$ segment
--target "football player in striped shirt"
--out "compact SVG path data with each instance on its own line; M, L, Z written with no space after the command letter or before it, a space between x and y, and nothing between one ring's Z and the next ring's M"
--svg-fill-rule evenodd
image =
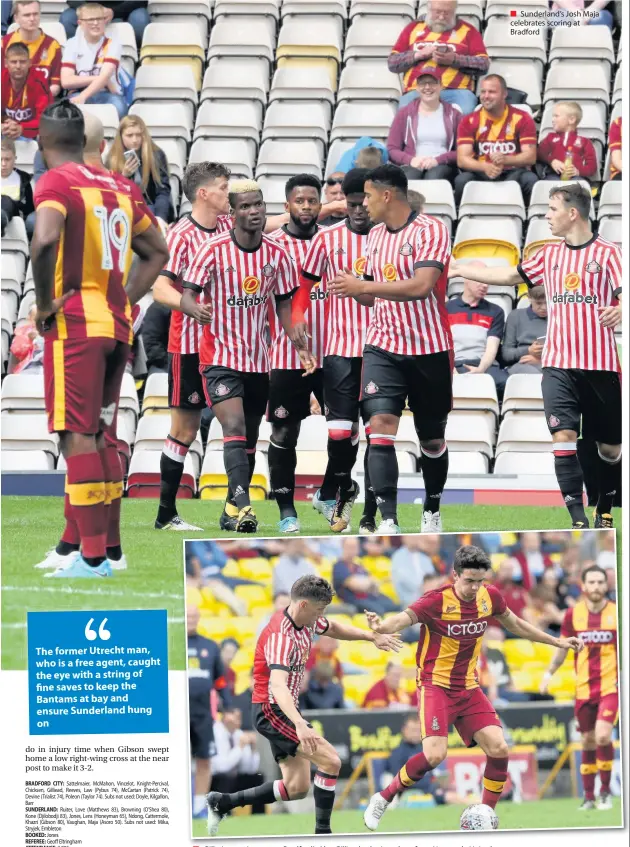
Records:
M589 219L592 195L582 186L576 183L551 188L547 217L552 235L562 239L546 244L531 258L513 268L489 268L452 264L448 277L463 275L475 281L498 285L544 285L548 307L548 329L542 356L542 391L546 421L552 437L556 477L574 528L580 529L589 527L583 500L584 480L577 453L577 434L596 440L598 447L598 500L594 515L594 527L612 528L611 512L620 477L622 424L621 374L614 328L621 323L621 252L617 245L592 232Z
M298 350L284 331L270 301L269 314L271 337L271 366L269 390L268 418L272 427L268 454L271 488L279 508L280 520L277 528L283 533L299 533L299 524L294 502L295 484L295 473L297 462L296 448L302 420L311 415L311 395L314 394L322 410L324 406L322 364L326 294L323 286L313 291L310 298L307 317L309 338L308 343L312 359L312 366L304 370ZM319 230L317 220L321 210L321 182L311 174L299 174L289 179L285 185L286 207L289 217L288 223L271 233L271 237L284 247L292 258L298 278L312 240ZM301 332L302 346L306 346L306 337Z
M586 648L574 657L576 678L575 718L582 737L582 758L580 770L584 789L584 799L579 810L595 809L595 777L599 771L601 786L596 808L603 810L612 808L610 786L614 755L612 740L612 731L618 720L619 698L618 689L617 634L617 607L607 596L608 588L606 571L596 564L586 568L581 575L583 597L573 607L566 610L561 630L563 637L579 636ZM564 663L568 652L567 648L559 648L542 680L541 693L547 694L552 676Z
M367 210L375 225L368 234L366 270L363 281L348 273L339 274L330 284L332 295L343 297L374 296L375 304L367 333L363 359L362 386L362 411L370 426L369 475L382 519L378 529L379 534L398 534L397 501L398 471L395 442L400 416L408 402L419 440L425 492L422 520L422 532L441 532L440 500L448 472L448 451L445 439L447 418L452 406L452 339L445 305L447 281L446 270L450 257L450 238L446 226L439 220L412 211L407 198L407 178L401 168L394 165L383 165L369 172L365 185Z
M322 485L313 498L313 506L325 516L334 532L343 532L350 524L352 507L359 492L358 484L350 478L356 461L359 447L359 405L364 344L374 298L365 296L356 298L327 298L326 303L323 369L325 411L328 428L328 463ZM365 269L368 233L373 225L364 206L366 169L353 169L345 175L342 186L347 205L347 218L321 230L313 238L303 266L300 288L293 300L292 314L294 323L306 328L305 312L314 286L322 285L323 290L338 273L348 271L360 279ZM369 480L369 424L367 425L368 445L364 461L365 473L366 501L359 528L360 535L375 533L376 502Z
M167 236L170 256L154 287L154 299L172 310L169 329L168 348L168 399L171 412L171 426L164 445L160 461L160 500L155 525L156 530L201 531L200 527L194 526L182 520L177 511L176 500L187 454L197 435L206 403L202 377L199 370L199 348L202 326L199 320L211 315L211 306L193 302L187 314L182 309L183 281L196 253L202 245L214 236L232 228L232 220L229 215L228 193L229 169L222 164L211 162L200 162L188 165L183 178L183 192L192 205L191 211L168 229Z
M259 185L250 179L230 184L229 200L235 227L211 239L199 249L185 275L182 309L189 314L194 308L196 297L203 294L201 302L212 306L211 315L200 316L204 327L199 356L206 401L213 409L223 431L225 469L228 477L228 496L225 507L226 515L236 518L235 531L253 533L257 528L257 519L250 503L249 489L254 469L259 427L267 406L269 391L269 356L266 338L268 323L268 300L274 295L278 317L290 338L292 334L290 299L298 285L296 269L290 255L278 242L263 234L265 222L265 205Z
M366 612L369 626L374 632L394 634L420 622L421 626L416 658L419 695L419 714L422 732L422 752L412 756L386 789L373 795L364 814L365 825L371 830L376 830L381 818L396 795L410 788L427 773L439 765L447 756L449 726L454 725L466 747L480 746L487 758L483 781L482 803L495 809L508 777L509 750L498 714L480 687L477 667L484 633L494 617L514 636L580 653L584 645L577 636L555 638L512 614L499 590L484 581L493 573L490 559L481 548L465 545L455 552L452 583L426 593L403 612L383 620L373 612Z
M298 705L299 694L314 638L322 633L339 640L365 641L386 652L399 652L403 644L397 636L381 635L327 618L323 615L333 596L332 586L318 575L305 575L292 584L289 606L276 612L262 631L256 643L253 669L252 722L257 732L269 741L273 755L281 771L281 779L231 794L208 793L208 835L216 836L222 818L231 810L254 802L270 804L280 800L286 801L302 799L308 795L311 779L311 763L316 768L314 780L315 834L331 834L330 821L335 799L335 790L341 763L336 751L300 713Z

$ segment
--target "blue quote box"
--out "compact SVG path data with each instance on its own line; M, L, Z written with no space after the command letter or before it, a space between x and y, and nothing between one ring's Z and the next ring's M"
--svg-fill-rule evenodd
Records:
M169 731L167 619L167 610L144 610L140 611L28 612L27 619L29 697L29 730L31 735L144 733L164 733Z

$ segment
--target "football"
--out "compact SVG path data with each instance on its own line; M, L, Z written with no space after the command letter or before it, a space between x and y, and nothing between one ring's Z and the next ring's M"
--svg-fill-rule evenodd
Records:
M499 821L498 817L495 812L490 806L482 804L475 804L466 808L462 814L460 820L460 830L473 831L494 830L498 829Z

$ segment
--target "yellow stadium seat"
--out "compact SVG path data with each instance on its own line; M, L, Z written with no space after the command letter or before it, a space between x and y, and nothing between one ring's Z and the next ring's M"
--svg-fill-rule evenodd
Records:
M359 613L352 616L352 625L358 627L362 629L367 629L367 623L366 618L364 613Z
M266 601L263 603L253 603L249 608L249 613L252 617L256 618L260 618L273 612L273 606L270 601Z
M358 707L362 706L365 696L368 691L380 677L380 674L373 674L347 675L343 677L344 695Z
M416 658L417 644L405 644L402 649L397 655L397 659L404 668L416 668Z
M271 580L272 576L272 569L268 560L261 557L257 558L243 558L238 561L239 573L241 577L257 581Z
M267 593L263 587L255 585L241 585L235 587L234 591L237 597L248 603L248 608L257 605L266 605L268 602Z
M230 637L230 618L219 618L209 615L201 615L198 627L198 633L205 637L213 640L219 642L225 638Z
M510 547L514 546L517 542L517 535L513 532L506 531L500 533L501 547Z
M231 631L231 635L242 644L245 642L255 640L257 625L253 618L246 616L241 617L235 616L230 619Z
M199 483L200 498L204 500L225 500L228 492L228 480L225 472L222 455L206 457L203 466L207 466L211 461L215 463L217 467L204 473L200 476Z
M359 667L374 668L383 668L387 662L391 658L389 654L374 647L361 642L349 642L350 646L350 650L348 651L349 661L353 664Z
M504 654L508 663L511 668L519 668L526 662L535 661L535 651L533 642L528 641L524 639L506 639L504 647Z
M506 241L498 240L488 238L483 240L477 239L462 241L455 245L453 249L453 257L458 260L466 258L471 259L486 259L490 258L499 259L507 259L510 265L517 265L519 261L519 251L516 245Z
M330 582L332 579L333 562L328 559L322 559L317 565L317 570L319 575Z
M207 588L202 588L200 592L201 597L201 601L200 606L203 610L214 613L216 609L217 602L212 592Z
M222 571L223 575L227 577L238 577L241 575L238 563L234 559L229 559Z
M337 78L338 60L331 58L319 57L315 55L311 55L307 56L303 55L298 57L289 55L285 55L292 49L292 45L287 45L278 49L277 54L277 69L284 68L288 70L296 68L306 68L314 70L318 68L324 68L329 75L333 92L337 90Z
M170 410L167 397L155 395L144 396L141 415L162 414L170 414Z
M393 601L397 603L399 602L393 583L390 581L381 581L379 586L381 594L382 593Z
M203 597L200 590L198 588L191 586L186 586L186 607L191 606L200 607L203 602Z
M497 571L499 567L506 557L504 552L500 552L491 554L490 558L492 567L494 571Z
M236 654L231 664L231 666L235 673L242 673L249 672L253 665L254 651L253 647L249 649L240 649Z
M235 694L239 695L249 687L251 683L251 665L248 670L239 672L236 673L235 690Z
M338 622L342 624L352 625L352 617L346 614L338 614L333 612L334 608L332 604L329 608L330 612L327 612L326 616L330 621L334 621ZM340 642L340 645L344 644L348 644L351 642Z

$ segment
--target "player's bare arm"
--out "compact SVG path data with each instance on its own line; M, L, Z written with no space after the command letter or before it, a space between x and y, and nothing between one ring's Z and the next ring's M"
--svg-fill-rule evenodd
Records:
M418 621L417 617L411 609L407 609L402 612L384 619L373 612L365 611L367 622L369 627L373 632L383 634L394 634L402 631L410 626L415 625Z
M159 303L174 311L183 311L181 307L181 300L182 294L176 290L171 279L163 274L160 274L157 279L153 287L153 299Z
M479 267L475 266L470 263L461 263L451 260L447 274L449 279L462 276L473 281L485 283L489 285L511 285L516 286L525 282L515 267Z
M151 225L142 233L133 238L131 246L138 259L132 265L125 291L132 306L136 304L150 289L169 257L169 251L165 240L160 231L155 225Z
M287 297L280 297L276 296L276 312L280 321L282 328L298 351L300 361L304 370L303 376L307 376L312 373L317 369L317 362L308 348L307 344L308 334L299 322L294 324L292 318L292 311L291 298Z
M496 616L506 630L517 636L535 642L547 644L554 647L568 650L570 649L577 653L583 649L584 645L580 638L574 637L565 638L561 637L556 637L548 634L513 614L508 608L505 613Z
M275 701L284 714L295 724L297 735L306 753L315 753L321 736L314 730L300 714L295 704L287 685L288 672L278 668L272 668L270 672L270 689Z
M547 670L543 675L540 686L540 693L547 694L549 689L549 685L552 677L555 673L564 663L568 654L569 648L567 647L558 647Z
M183 283L183 290L180 302L180 310L185 314L202 324L209 324L212 318L212 308L211 304L201 304L197 302L197 297L200 292L199 287L189 283Z
M428 267L419 267L411 279L398 281L385 284L358 279L350 274L341 274L336 276L329 285L329 289L334 295L342 297L369 297L401 302L423 299L427 298L436 284L442 272L442 268Z
M618 305L599 307L599 321L601 325L609 328L613 328L621 324L622 320L622 297L621 293L617 293Z
M398 652L402 649L403 642L396 636L374 632L370 630L367 631L350 625L331 620L329 623L329 628L326 633L329 637L341 640L354 641L366 641L373 644L380 650L387 652Z
M37 211L35 229L31 245L31 258L33 271L37 310L35 320L40 332L44 329L44 322L52 315L61 308L66 301L76 291L69 291L59 298L53 299L55 270L57 254L57 248L65 222L65 216L55 208L43 207Z

